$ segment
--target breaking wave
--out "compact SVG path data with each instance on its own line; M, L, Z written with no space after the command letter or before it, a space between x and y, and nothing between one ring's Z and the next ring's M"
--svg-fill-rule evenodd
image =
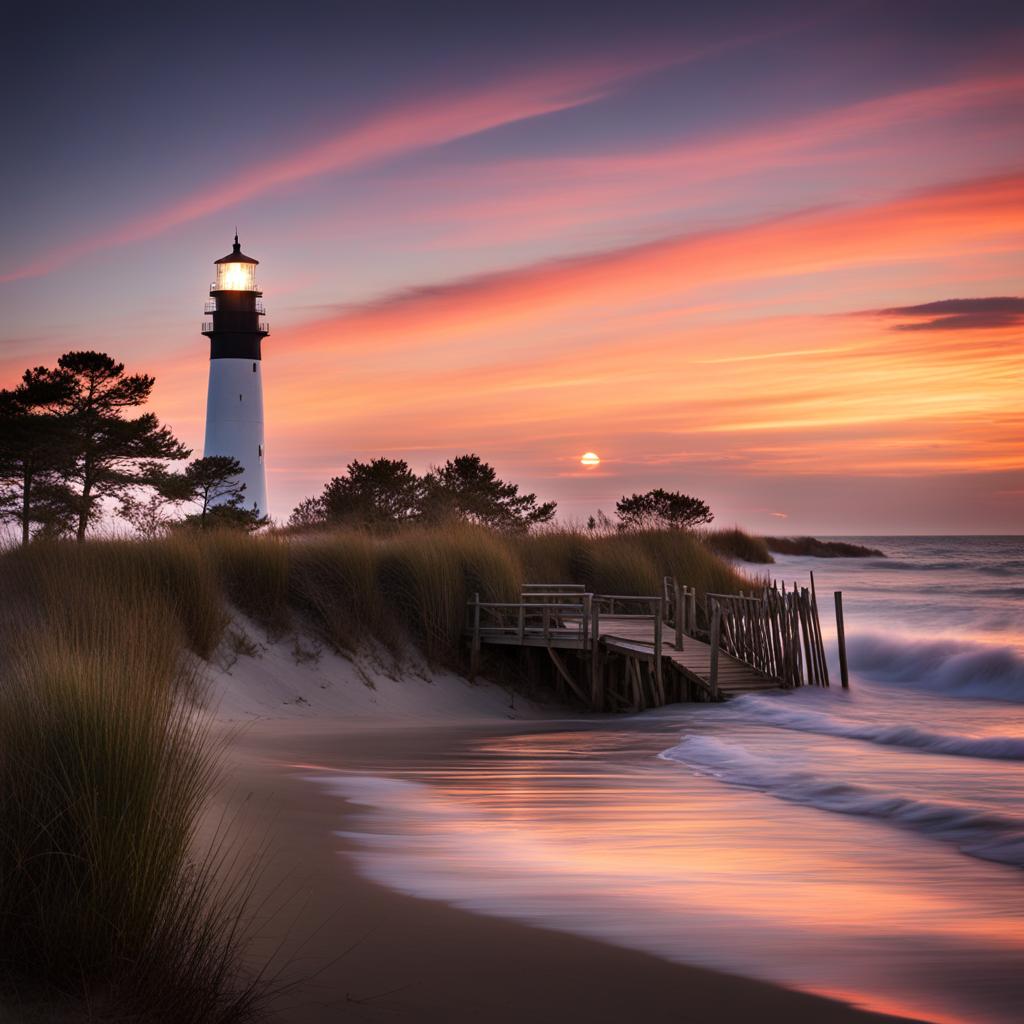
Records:
M1024 760L1024 737L993 736L975 737L934 732L910 725L891 725L845 720L820 711L790 706L790 698L769 698L747 695L732 702L731 709L741 713L751 713L757 721L792 730L859 740L884 745L904 747L939 754L1005 760Z
M854 637L848 645L851 668L864 677L885 682L903 683L954 696L1024 702L1024 656L1012 648L991 646L953 640L919 641L879 634Z
M682 764L736 786L762 791L778 798L832 812L871 817L925 833L955 844L962 852L978 858L1024 867L1024 821L962 804L920 800L862 785L820 778L807 772L780 767L775 761L754 754L742 747L708 736L687 736L681 743L663 752L659 757Z

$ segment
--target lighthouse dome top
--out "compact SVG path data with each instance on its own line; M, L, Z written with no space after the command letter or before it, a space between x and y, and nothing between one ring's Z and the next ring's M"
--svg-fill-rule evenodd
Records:
M234 237L233 249L231 253L215 261L215 264L244 263L256 265L260 262L256 259L248 256L241 252L237 232Z

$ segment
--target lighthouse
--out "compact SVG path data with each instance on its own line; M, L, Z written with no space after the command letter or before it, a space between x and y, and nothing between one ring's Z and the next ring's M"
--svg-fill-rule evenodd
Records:
M231 456L243 466L241 480L245 485L242 504L247 508L255 508L261 517L267 514L261 348L262 340L269 334L261 292L256 284L255 269L259 261L242 253L236 231L232 253L215 261L216 279L211 285L205 311L213 317L203 322L202 333L210 339L210 364L204 456Z

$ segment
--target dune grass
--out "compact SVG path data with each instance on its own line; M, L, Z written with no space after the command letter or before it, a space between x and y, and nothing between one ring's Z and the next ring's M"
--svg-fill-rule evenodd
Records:
M219 774L221 751L191 701L201 685L186 646L209 651L223 609L204 583L191 550L105 542L81 546L39 546L1 556L0 595L0 983L20 993L38 990L145 1020L224 1023L251 1017L258 992L238 968L247 891L223 882L225 847L197 857L194 831ZM199 621L205 613L215 618L208 628Z
M752 535L735 527L731 529L708 530L703 535L703 542L718 554L751 563L762 564L771 564L774 560L764 538Z
M594 536L583 530L553 529L529 535L509 535L463 524L438 527L413 527L382 536L352 529L291 536L250 536L234 532L174 536L149 542L127 539L92 541L84 545L41 545L2 556L5 565L37 563L43 572L66 578L71 586L88 583L124 594L135 588L146 599L159 600L190 651L208 660L222 639L234 608L244 613L274 636L293 628L311 629L337 650L353 652L369 638L396 652L411 642L432 660L458 665L466 604L476 592L485 600L515 601L524 582L577 583L599 593L654 595L661 593L663 575L671 575L703 592L737 590L751 582L715 553L720 544L713 537L679 531L655 530ZM755 540L730 530L746 542Z

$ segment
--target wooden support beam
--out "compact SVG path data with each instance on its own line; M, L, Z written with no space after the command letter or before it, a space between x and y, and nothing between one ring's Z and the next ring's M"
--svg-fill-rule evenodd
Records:
M470 680L475 679L476 675L479 670L481 647L480 627L481 623L480 596L478 592L473 596L473 631L471 647L470 670Z
M654 683L657 699L660 705L665 705L665 698L663 680L662 654L663 632L663 615L664 609L662 600L659 599L656 611L654 627L654 658L653 669Z
M562 679L584 704L588 702L585 694L575 681L555 649L548 647L547 650L550 657Z
M602 653L600 647L600 611L599 602L592 602L590 635L591 649L591 707L596 711L604 711L604 684L602 660Z
M632 684L632 706L635 711L641 710L643 702L642 687L642 682L640 676L639 665L636 658L626 656L627 672Z
M717 701L719 697L718 690L719 637L721 622L721 609L720 605L716 600L712 616L710 630L710 663L709 682L713 699Z

